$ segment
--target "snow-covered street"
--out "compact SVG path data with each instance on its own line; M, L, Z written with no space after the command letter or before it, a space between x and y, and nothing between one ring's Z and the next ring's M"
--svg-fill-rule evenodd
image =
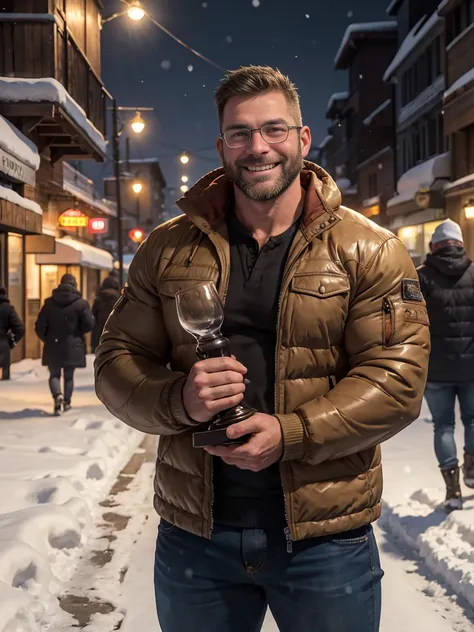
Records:
M13 366L13 381L0 384L0 482L3 493L0 502L0 632L64 632L79 628L90 632L135 631L159 632L153 601L152 569L158 519L151 506L156 442L114 420L94 396L92 360L89 356L87 369L77 371L73 409L60 418L52 418L46 371L35 361L25 361ZM383 632L403 630L421 632L469 632L474 630L474 494L465 489L465 509L447 516L436 508L443 496L442 481L433 455L431 426L425 409L417 422L384 446L385 484L384 513L376 528L384 571ZM277 632L272 616L268 615L263 632ZM461 431L458 427L459 446L462 450Z

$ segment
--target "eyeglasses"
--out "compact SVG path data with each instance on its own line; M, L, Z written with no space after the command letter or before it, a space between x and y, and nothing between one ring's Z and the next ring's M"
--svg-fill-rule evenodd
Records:
M231 129L221 134L220 138L224 140L226 144L229 148L240 148L248 145L251 141L254 132L259 132L266 143L271 144L276 144L284 142L288 139L289 131L293 129L302 130L302 126L291 126L284 123L269 123L257 128L251 129L245 128Z

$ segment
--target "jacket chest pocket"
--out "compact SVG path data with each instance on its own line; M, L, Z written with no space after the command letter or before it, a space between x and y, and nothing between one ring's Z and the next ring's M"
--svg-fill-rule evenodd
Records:
M350 281L348 276L344 274L328 273L308 273L306 274L296 274L293 278L291 284L291 290L299 294L304 294L322 299L328 299L335 296L347 297L350 291Z

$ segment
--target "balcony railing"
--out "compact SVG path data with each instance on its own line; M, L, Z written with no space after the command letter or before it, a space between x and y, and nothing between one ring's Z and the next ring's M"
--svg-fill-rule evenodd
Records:
M16 18L11 14L0 14L0 76L30 78L53 77L63 85L69 94L85 112L87 117L104 136L106 129L106 101L107 95L102 82L95 72L61 19L49 14L19 14Z

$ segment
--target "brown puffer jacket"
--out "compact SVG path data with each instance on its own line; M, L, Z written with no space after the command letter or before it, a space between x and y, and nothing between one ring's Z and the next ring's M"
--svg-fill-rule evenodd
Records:
M379 517L382 485L380 444L404 428L419 415L426 378L429 352L429 330L425 304L419 290L416 271L404 246L393 234L340 204L340 194L332 179L322 169L307 161L300 180L306 191L303 218L289 254L281 290L276 359L276 413L283 430L284 452L280 466L290 537L295 540L349 530L371 522ZM212 456L192 446L192 433L198 424L188 417L182 404L182 388L191 367L196 361L195 341L178 323L174 296L177 291L203 280L214 280L224 301L229 279L229 248L225 217L233 187L220 169L202 178L178 203L185 214L158 227L140 248L130 267L127 288L107 323L96 358L96 388L99 398L116 417L144 432L161 435L157 458L155 508L163 518L186 530L209 538L212 531Z

